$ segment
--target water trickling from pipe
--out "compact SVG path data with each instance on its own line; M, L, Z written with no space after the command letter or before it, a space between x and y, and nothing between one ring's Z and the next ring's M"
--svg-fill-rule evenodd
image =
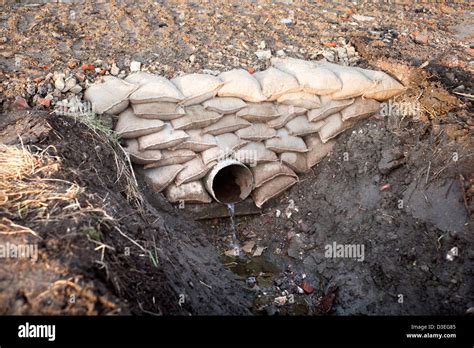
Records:
M231 225L232 238L230 247L234 250L234 256L239 256L240 254L240 245L236 235L235 214L235 204L233 203L228 203L227 206L229 213Z

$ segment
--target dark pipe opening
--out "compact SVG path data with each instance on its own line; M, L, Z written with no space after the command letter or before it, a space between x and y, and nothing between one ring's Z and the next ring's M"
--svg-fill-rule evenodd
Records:
M246 187L243 185L248 185L245 179L248 177L248 169L242 166L236 165L231 165L221 169L215 176L212 184L212 188L216 199L223 203L235 203L240 201L243 199L241 197L242 191Z

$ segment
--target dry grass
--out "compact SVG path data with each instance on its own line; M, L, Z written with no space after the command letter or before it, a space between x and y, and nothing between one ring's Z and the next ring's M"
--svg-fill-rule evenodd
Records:
M27 227L16 224L11 220L28 218L29 222L49 217L52 211L57 204L62 202L68 205L72 205L77 203L76 199L81 190L79 186L73 183L61 180L51 179L51 176L60 169L60 159L48 154L49 147L38 154L33 154L25 148L0 144L0 211L3 216L0 222L0 234L9 234L28 233L36 235L32 230Z

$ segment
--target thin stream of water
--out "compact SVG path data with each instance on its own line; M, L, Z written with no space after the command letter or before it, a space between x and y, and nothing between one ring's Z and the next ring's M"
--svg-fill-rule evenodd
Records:
M235 214L235 204L233 203L228 203L227 205L230 217L231 222L232 240L231 244L231 248L233 248L235 252L235 256L238 256L240 253L240 245L236 235Z

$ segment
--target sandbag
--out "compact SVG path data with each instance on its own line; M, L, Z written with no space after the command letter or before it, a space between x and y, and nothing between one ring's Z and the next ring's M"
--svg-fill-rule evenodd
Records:
M342 89L342 83L338 77L330 70L316 64L316 63L288 57L286 58L271 58L271 65L278 69L293 75L298 81L304 92L320 95L327 95L332 94Z
M373 88L376 83L372 80L356 69L352 67L348 67L339 65L333 63L325 62L319 62L320 66L330 70L341 80L342 84L342 88L339 90L331 94L331 97L336 100L346 99L351 98L358 97L362 95L367 91Z
M330 139L335 137L342 132L350 127L348 123L343 125L341 113L337 113L329 116L323 120L324 124L319 131L319 135L322 142L325 143Z
M268 122L267 123L268 126L275 129L283 128L286 124L288 122L298 116L306 114L307 109L299 107L296 107L292 105L285 105L277 104L277 110L280 115L279 117Z
M273 103L265 102L261 103L250 103L244 108L236 113L237 116L251 122L264 123L270 121L279 117L280 115L276 107Z
M278 98L277 102L286 105L290 105L307 109L320 108L321 104L320 98L316 95L310 93L304 92L295 92L289 93L283 95Z
M126 143L126 147L124 149L129 155L132 162L136 164L145 164L152 163L158 161L162 158L162 154L160 150L150 150L140 151L139 148L137 139L127 139Z
M287 165L294 171L297 173L306 173L312 168L308 166L307 160L307 156L306 153L286 152L280 154L280 160Z
M328 96L322 96L321 99L322 104L320 108L308 111L308 120L311 122L315 122L323 119L331 115L339 112L356 101L354 98L343 100L335 100Z
M201 181L197 180L197 181L190 182L179 186L172 184L168 186L165 192L165 195L168 201L172 203L179 203L183 202L194 203L211 203L212 199L208 193L207 193L203 184Z
M131 108L128 108L119 115L117 124L114 131L124 139L136 138L159 131L165 127L165 123L163 121L156 119L147 119L136 117Z
M360 98L356 98L355 102L341 111L342 120L344 121L353 118L359 119L370 116L376 113L380 110L380 104L377 100Z
M235 115L225 115L219 120L215 123L203 129L203 133L205 134L218 135L237 131L243 128L249 127L253 124L239 117Z
M173 119L179 118L185 114L184 108L180 106L176 103L166 102L149 102L151 103L136 104L132 104L133 111L135 115L141 118L154 119L158 119L164 121L169 121Z
M99 114L117 114L125 110L129 104L129 97L138 87L135 85L124 81L118 78L108 76L101 79L101 81L90 86L84 93L84 99L91 102L93 111Z
M330 140L325 143L323 143L318 135L313 135L303 138L309 150L306 154L308 167L310 168L318 163L331 152L336 142L335 140Z
M254 167L250 168L254 177L254 187L257 188L261 186L267 182L278 176L290 176L298 179L298 177L294 171L284 164L279 161L277 162L271 162L260 164Z
M217 97L205 101L203 104L204 108L208 110L217 112L223 114L231 114L235 113L245 107L247 104L241 99L233 97Z
M197 156L197 154L190 150L181 149L183 150L161 150L161 154L161 159L145 165L144 168L152 168L177 164L182 164L187 162L191 160ZM149 151L160 151L160 150L146 150Z
M177 186L193 181L198 180L204 177L208 172L217 162L212 162L205 165L201 157L197 157L183 164L184 169L177 174L175 181Z
M301 90L297 80L291 75L273 67L269 67L269 68L263 71L259 71L254 73L253 75L257 80L260 84L263 94L268 101L272 101L276 100L281 96L287 93L296 92Z
M250 142L235 152L233 157L242 163L250 165L252 167L259 163L263 162L267 162L278 161L277 155L272 151L267 149L263 143L257 142Z
M251 195L257 207L261 208L263 204L272 198L275 197L290 187L298 182L298 179L292 176L280 175L262 185L254 190Z
M169 185L171 184L180 171L184 169L183 165L176 164L178 165L173 165L160 167L149 169L145 169L143 172L146 182L152 187L154 191L159 192L163 190Z
M207 134L202 134L202 131L199 129L187 130L186 132L189 136L189 139L177 145L172 149L186 149L191 150L195 152L201 152L213 147L217 147L217 143L213 135Z
M324 121L309 122L307 116L303 115L304 116L298 116L293 119L286 124L285 127L290 135L295 136L302 136L312 134L318 132L323 125L324 125Z
M248 127L238 130L236 133L239 138L245 140L256 141L260 141L272 138L277 136L277 131L264 123L256 123Z
M364 92L363 97L373 99L380 101L385 101L404 92L406 89L402 84L392 77L384 72L380 71L376 71L367 69L355 68L361 72L370 79L376 82L375 86L368 90Z
M128 76L125 80L131 83L133 83L139 86L135 92L130 95L130 101L135 104L155 102L178 102L184 99L184 97L180 91L169 80L164 77L144 72L138 72Z
M201 157L205 165L206 165L214 161L220 161L229 158L233 157L234 153L241 148L248 144L248 141L242 140L236 135L233 133L227 133L215 136L218 147L212 148L206 150L201 153Z
M277 137L275 138L269 139L265 141L265 145L267 149L271 150L277 153L288 152L308 152L306 145L303 140L299 137L289 135L286 129L282 128L277 131Z
M198 74L194 73L181 76L172 79L171 81L179 90L184 96L184 100L180 103L186 106L198 104L214 97L219 89L223 85L221 80L214 76L206 74Z
M234 69L229 71L221 73L218 77L223 81L224 85L219 90L217 94L222 97L237 97L249 102L259 103L266 100L266 98L263 94L259 83L249 72L243 69Z
M158 132L146 135L138 138L139 148L141 151L151 149L167 149L172 148L183 142L189 138L189 135L185 132L181 130L174 130L172 126L166 122L164 128Z
M180 130L197 129L206 127L218 121L224 115L213 111L206 110L200 105L194 105L185 108L185 115L179 118L171 120L171 123L174 129Z

